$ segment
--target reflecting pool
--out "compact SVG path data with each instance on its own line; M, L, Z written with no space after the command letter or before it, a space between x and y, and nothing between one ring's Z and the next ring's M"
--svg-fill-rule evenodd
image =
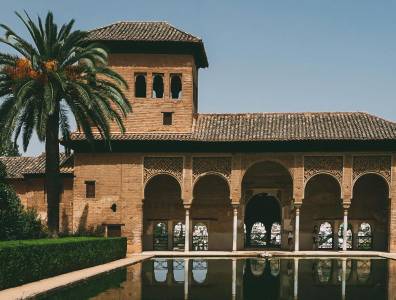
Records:
M375 258L343 259L322 258L318 259L276 258L261 259L251 258L242 259L182 258L169 259L165 258L157 258L133 265L93 279L79 285L44 296L38 299L141 299L159 300L172 299L324 299L396 299L396 261Z

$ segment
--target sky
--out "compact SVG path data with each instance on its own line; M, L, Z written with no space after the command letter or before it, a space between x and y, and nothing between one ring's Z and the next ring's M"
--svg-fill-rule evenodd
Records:
M49 10L53 12L57 23L63 23L75 18L77 29L87 30L117 21L139 21L162 20L202 38L204 42L209 61L209 68L200 70L199 81L199 112L290 112L313 111L362 111L371 113L392 121L396 121L396 1L376 0L282 0L278 1L188 0L115 0L111 1L95 0L70 0L66 1L46 0L1 0L0 21L26 36L26 32L13 12L25 10L33 16L44 16ZM44 147L34 137L25 155L36 155L43 151ZM0 45L0 52L10 52L7 47Z

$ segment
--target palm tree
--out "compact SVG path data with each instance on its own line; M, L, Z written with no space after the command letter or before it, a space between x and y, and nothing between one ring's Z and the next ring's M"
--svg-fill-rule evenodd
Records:
M39 140L45 142L46 160L46 185L48 212L48 228L53 235L57 234L59 227L60 176L59 171L59 136L66 140L70 134L69 116L73 116L79 129L83 131L89 142L94 141L94 132L99 132L106 144L110 145L110 122L115 122L124 133L123 118L132 109L123 91L128 88L126 81L117 73L107 67L108 54L100 44L87 42L87 32L72 29L74 20L58 28L53 19L53 14L49 11L44 22L39 16L35 23L25 11L25 17L15 13L27 29L32 41L25 40L8 26L0 24L1 28L5 30L5 35L0 41L17 51L16 55L0 53L0 96L2 100L0 108L0 129L3 136L13 137L15 143L21 134L24 152L26 151L33 132L37 133Z

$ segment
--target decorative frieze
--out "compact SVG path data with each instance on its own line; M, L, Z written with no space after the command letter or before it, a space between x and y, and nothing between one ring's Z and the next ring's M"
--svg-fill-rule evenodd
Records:
M325 174L329 174L333 176L342 184L343 170L343 156L304 156L304 181L306 182L315 175L323 173Z
M381 175L389 184L391 181L391 156L353 156L353 181L355 181L361 176L368 173L375 173Z
M174 177L178 180L180 184L182 184L183 172L183 157L144 157L144 183L147 183L149 179L156 175L161 174L166 174L170 175Z
M231 165L232 161L231 157L193 157L193 181L195 182L200 175L205 174L219 174L225 177L229 182L231 175Z

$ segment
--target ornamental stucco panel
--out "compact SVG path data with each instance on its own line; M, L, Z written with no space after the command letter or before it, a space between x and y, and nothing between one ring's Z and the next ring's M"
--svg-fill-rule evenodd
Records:
M156 175L163 174L167 174L172 176L176 178L180 184L182 184L183 172L183 157L144 157L144 184L146 184L150 179Z
M193 183L198 179L198 177L204 174L219 174L223 176L230 182L231 174L231 169L232 157L193 157Z
M391 182L391 156L353 156L353 179L354 183L360 176L370 173L375 173L381 176L390 184Z
M342 184L343 172L343 156L304 156L304 178L305 184L311 178L316 175L321 174L328 174L334 176L338 180L340 184Z

